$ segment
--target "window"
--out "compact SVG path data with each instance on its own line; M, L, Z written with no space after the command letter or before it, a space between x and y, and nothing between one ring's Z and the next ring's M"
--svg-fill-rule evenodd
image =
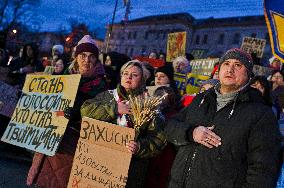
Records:
M206 33L203 37L203 41L202 42L203 44L207 44L208 36Z
M251 37L256 38L257 34L256 33L252 33L251 36Z
M128 52L128 48L125 48L125 53L127 56Z
M115 37L115 33L113 31L110 37L110 39L114 39Z
M149 33L150 32L146 31L144 37L144 39L148 39Z
M128 39L131 39L131 32L129 32L128 35Z
M141 53L141 55L146 55L146 47L144 46L142 46Z
M239 44L240 40L240 33L235 33L234 36L233 40L233 44Z
M218 44L224 44L224 39L225 35L223 33L219 35Z
M133 54L133 50L134 51L132 47L130 51L130 55L132 58Z
M195 44L199 44L200 42L200 36L198 34L196 37Z
M163 34L163 39L166 39L167 35L167 31L164 31Z
M137 35L137 34L136 30L133 34L133 39L136 39Z
M157 41L160 37L160 33L161 35L162 33L161 29L160 31L157 31L156 34L156 39Z
M119 33L121 32L117 33L117 39L120 39L121 37L121 33Z

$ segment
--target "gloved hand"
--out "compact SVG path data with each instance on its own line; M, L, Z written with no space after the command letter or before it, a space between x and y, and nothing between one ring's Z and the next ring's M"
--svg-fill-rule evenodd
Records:
M66 107L64 111L64 116L65 118L70 120L74 114L74 109L71 107Z

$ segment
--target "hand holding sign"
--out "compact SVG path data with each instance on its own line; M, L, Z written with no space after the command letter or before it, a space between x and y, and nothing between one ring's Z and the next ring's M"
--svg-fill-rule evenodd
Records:
M140 143L139 142L131 141L128 143L126 143L126 147L128 150L130 152L135 155L139 150L140 148Z

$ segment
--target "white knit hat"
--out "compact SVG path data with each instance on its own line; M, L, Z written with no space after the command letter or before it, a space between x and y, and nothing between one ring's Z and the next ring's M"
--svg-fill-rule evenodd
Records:
M61 44L57 45L54 45L52 48L52 50L56 50L61 54L63 54L64 50L64 49L63 45L59 45Z

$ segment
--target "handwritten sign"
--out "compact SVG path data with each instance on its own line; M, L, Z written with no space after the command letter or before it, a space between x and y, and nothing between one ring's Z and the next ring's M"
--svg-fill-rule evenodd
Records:
M186 32L175 32L177 33L172 33L168 34L167 49L167 55L166 60L167 62L171 62L177 57L181 56L185 56L186 42Z
M196 59L200 59L204 56L205 52L206 54L208 50L202 49L193 49L191 52L191 53L194 57Z
M258 75L268 77L270 74L271 76L272 70L272 69L268 67L264 67L259 65L254 65L253 68L253 72L255 75L256 76Z
M2 104L0 107L0 114L5 115L3 116L11 117L15 109L18 99L18 92L20 92L16 88L1 81L0 82L0 100Z
M23 93L18 101L17 105L10 121L1 139L3 141L18 146L51 156L55 154L62 137L65 131L68 121L65 117L56 115L67 107L72 107L75 99L81 75L52 76L50 75L27 75L23 89Z
M214 66L219 60L219 58L216 58L212 59L200 59L192 60L190 63L192 67L192 72L190 73L196 74L208 76L210 76L214 68Z
M121 188L125 187L127 181L129 165L131 160L132 154L128 152L125 146L129 141L134 139L135 135L134 129L119 126L85 117L83 117L81 127L80 138L78 142L71 172L68 185L68 188L79 188L92 187L99 188L112 187Z
M242 42L241 49L245 51L250 54L255 53L258 58L262 58L266 42L266 41L267 40L263 39L248 37L244 37Z
M174 79L176 83L177 87L177 88L180 92L181 95L188 94L193 94L198 92L201 84L204 81L209 79L209 77L207 76L194 74L192 73L186 74L188 75L183 74L179 74L175 73L174 75Z

